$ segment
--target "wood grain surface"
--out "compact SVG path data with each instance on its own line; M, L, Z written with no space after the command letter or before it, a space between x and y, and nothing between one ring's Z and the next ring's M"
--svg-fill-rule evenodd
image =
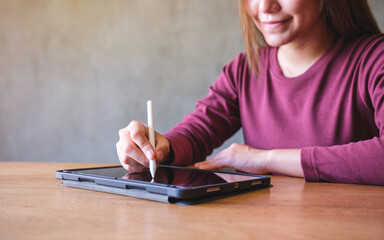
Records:
M303 179L271 175L273 187L193 206L180 206L91 191L60 186L61 181L55 178L55 171L61 169L102 166L111 164L74 163L0 162L0 239L169 239L323 239L384 239L384 187L359 185L322 183L306 183Z

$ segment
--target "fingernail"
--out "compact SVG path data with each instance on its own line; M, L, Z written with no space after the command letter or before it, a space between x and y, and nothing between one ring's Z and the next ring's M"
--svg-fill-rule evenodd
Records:
M152 150L148 150L147 152L146 150L146 154L145 152L147 159L152 160L153 160L153 158L154 152Z

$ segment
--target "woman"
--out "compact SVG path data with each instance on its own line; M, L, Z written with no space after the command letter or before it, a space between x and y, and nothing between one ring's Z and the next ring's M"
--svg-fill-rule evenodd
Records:
M165 135L156 134L156 151L152 148L147 139L147 126L135 120L119 132L120 139L116 146L121 165L130 170L139 170L148 165L148 159L155 159L159 162L177 165L188 165L194 163L196 167L203 169L215 169L223 167L230 167L246 172L257 174L275 173L304 178L308 181L322 181L384 185L384 37L380 32L365 0L350 1L346 0L240 0L239 6L246 53L242 53L225 67L206 97L199 101L194 112L186 116L183 121ZM246 144L234 144L204 162L205 157L242 127Z

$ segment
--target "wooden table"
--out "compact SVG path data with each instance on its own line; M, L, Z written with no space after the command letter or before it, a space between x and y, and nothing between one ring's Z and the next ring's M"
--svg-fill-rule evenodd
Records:
M193 206L180 206L85 190L60 186L60 180L55 179L55 170L73 168L100 166L109 164L5 162L0 162L0 239L162 239L284 239L384 239L384 187L372 186L320 183L306 183L303 179L277 176L271 176L274 187Z

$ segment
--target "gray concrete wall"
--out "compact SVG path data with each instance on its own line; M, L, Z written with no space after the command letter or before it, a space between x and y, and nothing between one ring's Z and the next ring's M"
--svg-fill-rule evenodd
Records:
M183 118L185 114L193 110L195 102L206 94L210 85L214 82L222 67L243 49L241 35L237 17L236 1L231 0L29 0L0 0L0 161L56 161L79 162L118 162L115 151L115 144L118 139L118 130L134 119L146 122L146 101L151 98L155 104L156 129L163 134ZM376 0L370 2L383 27L383 1ZM241 134L237 134L227 145L231 142L242 142Z

